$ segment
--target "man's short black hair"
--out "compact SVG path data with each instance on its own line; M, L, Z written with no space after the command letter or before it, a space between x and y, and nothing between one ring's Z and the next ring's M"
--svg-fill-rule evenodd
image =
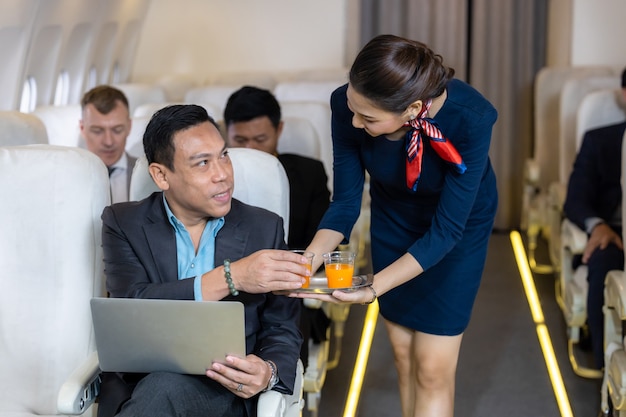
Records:
M207 112L205 108L197 105L189 104L183 105L171 105L163 108L154 113L146 128L143 138L144 151L149 164L155 162L164 165L173 172L174 170L173 162L175 149L174 144L174 137L176 133L187 129L205 122L209 122L219 129L215 121Z
M236 91L229 97L224 110L224 123L227 128L231 123L243 122L247 122L256 118L266 116L269 118L273 126L277 128L281 120L281 108L276 98L270 91L256 87L250 86L245 86Z

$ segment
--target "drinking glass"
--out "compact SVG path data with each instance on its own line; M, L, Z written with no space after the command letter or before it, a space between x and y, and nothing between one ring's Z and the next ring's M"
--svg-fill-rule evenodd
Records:
M325 271L328 283L328 288L348 288L352 286L352 281L354 274L354 263L356 255L355 253L347 251L334 251L322 254L325 267Z

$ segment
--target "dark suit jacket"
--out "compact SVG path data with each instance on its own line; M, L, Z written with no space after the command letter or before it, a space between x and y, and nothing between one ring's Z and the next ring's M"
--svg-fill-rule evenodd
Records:
M311 158L293 154L279 154L278 158L285 170L289 181L290 189L290 220L288 242L288 246L293 249L302 249L308 246L316 232L319 224L330 203L330 193L327 187L327 176L322 162Z
M593 217L600 217L609 224L622 199L621 174L621 160L623 135L626 128L626 122L604 127L588 131L583 138L583 142L576 158L569 182L564 209L566 217L583 230L585 230L585 219Z
M102 239L107 289L112 297L154 298L194 300L193 279L178 280L175 233L165 214L162 192L158 192L141 201L115 204L106 208L102 215L103 224ZM250 294L242 292L236 297L230 296L223 299L243 302L245 309L247 352L275 362L279 371L280 383L273 389L286 393L292 393L302 337L298 327L301 304L300 300L271 294ZM282 218L269 211L247 205L233 198L231 211L225 216L225 223L216 238L215 264L220 266L226 258L235 261L260 249L275 248L285 248ZM106 388L112 386L111 379L120 375L109 373L100 398L100 409L104 406L114 411L125 399L123 395L107 395ZM247 401L248 415L255 415L256 397ZM110 389L111 393L123 391L119 386L123 379L116 377L118 387Z

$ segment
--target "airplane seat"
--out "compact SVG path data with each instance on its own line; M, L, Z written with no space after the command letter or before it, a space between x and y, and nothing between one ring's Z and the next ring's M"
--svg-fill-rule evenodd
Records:
M608 273L605 282L604 305L604 329L605 363L601 392L601 408L605 415L613 415L626 416L626 297L626 265L624 270L613 270ZM622 147L621 179L624 184L626 180L626 131ZM622 193L622 218L626 218L626 193ZM622 229L622 240L626 242L626 229Z
M249 72L229 72L214 74L206 84L218 86L242 86L246 85L253 86L269 90L273 90L277 83L275 76L271 73L260 71L253 71Z
M551 231L548 248L551 260L555 270L558 274L561 264L561 235L560 230L563 217L562 208L566 194L566 188L578 149L579 142L576 131L579 105L589 93L602 89L615 88L620 85L620 78L616 75L587 75L572 77L566 81L561 92L559 108L559 118L560 128L558 141L559 147L557 164L559 170L558 179L549 186L549 203L547 217L548 226ZM606 115L600 112L592 111L591 119L605 122Z
M155 85L159 86L164 92L166 101L171 102L182 102L187 91L195 87L197 82L190 76L179 74L172 74L170 75L162 76L155 81Z
M572 78L583 79L587 77L609 75L616 73L614 68L603 66L576 66L574 67L544 67L538 73L534 83L534 122L533 155L525 161L524 172L524 182L522 204L521 230L526 232L528 243L528 253L530 268L536 273L545 274L555 272L558 268L558 263L554 262L558 258L552 249L550 263L538 263L535 258L535 252L539 236L549 242L554 235L558 236L558 224L555 233L551 233L549 218L550 199L558 198L558 194L550 196L550 185L559 181L559 168L554 160L558 161L559 149L558 139L560 135L561 125L559 121L560 107L560 97L565 83Z
M160 109L170 105L179 104L184 104L181 102L169 102L150 103L145 103L136 107L131 117L146 117L150 118L154 113ZM209 103L197 102L199 103L193 103L205 108L210 116L217 120L223 116L219 113L219 108Z
M131 118L132 122L131 126L131 130L127 138L125 150L132 156L137 158L144 154L143 143L143 137L146 127L154 113L158 110L166 106L178 103L165 102L167 103L146 103L138 106L135 110ZM212 105L205 103L197 103L206 109L210 116L215 118L219 111Z
M326 352L327 346L323 343L314 346L309 357L309 364L314 363L318 364L316 368L309 366L305 375L305 391L308 397L307 406L312 415L316 415L326 372L333 369L338 365L341 354L341 342L343 337L345 324L349 315L350 304L323 303L322 307L331 321L331 331L327 343L333 345L333 352ZM279 101L284 119L295 118L306 118L313 124L320 139L321 160L326 170L328 178L328 187L332 196L333 170L333 155L331 133L331 114L330 105L321 102L307 101ZM355 274L359 274L358 270L369 264L369 258L366 248L369 237L369 227L370 221L369 212L369 185L366 178L364 188L360 215L353 228L347 245L341 245L340 249L349 250L358 254L355 263ZM326 362L323 358L328 358Z
M559 245L560 257L560 264L555 293L560 307L563 313L568 330L568 348L570 361L575 373L581 376L593 378L602 377L600 372L580 365L577 360L572 346L579 342L581 329L585 326L587 317L586 307L588 287L587 280L587 265L581 265L574 269L573 264L574 258L582 254L587 242L587 234L564 216L562 208L569 179L569 173L566 180L564 177L558 185L560 195L559 200L554 203L555 218L561 219ZM587 93L579 102L574 122L577 130L569 137L570 147L562 146L563 153L571 154L573 149L574 158L581 145L585 132L600 127L618 123L626 119L626 114L621 104L621 91L614 88L588 92L591 86L582 84L582 93ZM573 90L568 95L578 95ZM570 173L574 162L570 161ZM562 160L566 156L561 154Z
M100 214L110 199L107 169L99 158L86 150L45 144L34 144L0 148L0 188L2 192L0 211L0 278L2 285L0 296L0 416L22 416L76 414L86 411L86 415L92 416L93 403L98 384L98 369L92 367L70 401L77 409L67 410L64 404L57 404L57 397L66 379L75 371L77 363L89 359L96 348L92 330L90 298L104 296Z
M143 83L119 83L112 86L117 88L125 94L129 103L129 113L132 117L136 108L142 104L151 103L165 103L166 101L165 90L160 86L155 84Z
M231 84L227 85L207 85L194 88L187 91L184 98L184 103L194 104L207 103L217 110L216 119L221 119L223 116L224 109L227 102L232 93L239 89L242 86L235 84Z
M333 180L333 157L331 133L331 112L330 105L318 102L313 102L299 101L300 102L291 101L283 102L279 101L283 118L293 117L300 118L304 118L310 121L315 129L320 140L320 150L321 154L320 159L325 167L328 178L328 187L332 194Z
M319 137L312 123L307 119L299 117L290 117L283 118L284 125L283 130L278 143L278 152L282 154L288 154L286 153L296 154L321 161L321 145Z
M127 153L135 158L139 158L140 156L144 155L143 140L143 136L146 128L150 120L151 116L145 115L143 116L135 116L131 118L131 129L128 136L127 136L125 149Z
M304 82L334 82L337 86L342 85L348 82L349 67L339 67L337 68L317 69L297 71L291 77L291 81Z
M42 121L34 115L15 111L0 111L0 146L13 146L35 144L48 144L48 138L46 128Z
M277 213L284 219L285 233L286 239L288 234L289 210L289 183L283 167L276 157L265 152L257 150L244 148L233 148L228 150L233 165L235 186L233 197L248 204L258 206ZM261 394L259 399L258 416L299 417L304 404L303 399L304 372L301 361L299 361L296 382L293 396L271 391ZM146 158L143 154L137 161L132 173L130 189L130 201L137 201L147 197L152 193L159 190L148 172L148 163Z
M52 145L68 146L75 147L80 146L81 141L80 132L80 121L82 117L81 105L77 105L55 106L42 106L35 108L32 114L38 117L45 125L48 138L48 143Z
M264 208L280 215L284 221L285 235L287 239L289 223L289 183L284 169L276 157L267 153L253 149L241 148L230 148L229 153L233 166L235 187L233 193L233 197L243 202ZM160 191L149 174L147 159L143 153L138 159L132 173L129 194L130 201L137 201L145 198L155 191Z
M296 81L283 81L278 83L274 89L274 95L280 103L293 101L298 102L318 102L329 105L332 92L339 87L348 81L342 82L338 80L322 81L310 81L298 80Z

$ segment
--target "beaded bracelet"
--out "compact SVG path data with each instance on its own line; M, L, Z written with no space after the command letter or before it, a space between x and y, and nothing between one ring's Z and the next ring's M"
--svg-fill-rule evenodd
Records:
M233 296L237 296L240 292L236 289L231 276L230 265L230 259L225 259L224 262L224 274L227 285L229 289L230 294Z

